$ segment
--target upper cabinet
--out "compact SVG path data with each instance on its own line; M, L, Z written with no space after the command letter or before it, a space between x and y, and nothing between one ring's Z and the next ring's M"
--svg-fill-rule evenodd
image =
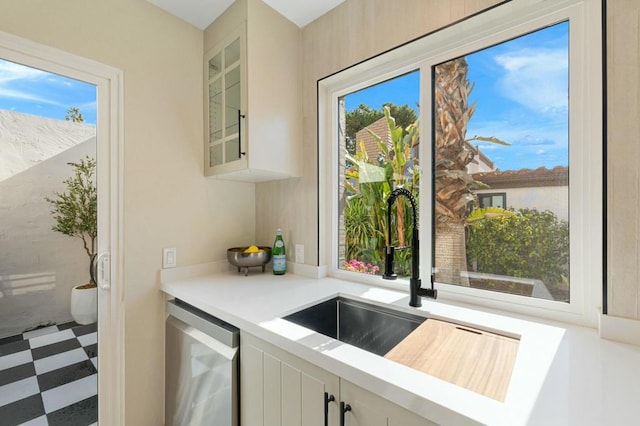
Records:
M237 0L215 21L205 30L204 83L205 118L204 169L205 175L223 179L258 182L302 176L302 128L301 32L299 28L260 0Z

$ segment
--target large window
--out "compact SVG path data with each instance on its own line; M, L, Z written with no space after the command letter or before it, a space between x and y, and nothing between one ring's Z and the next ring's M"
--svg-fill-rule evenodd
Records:
M600 4L579 0L512 2L396 49L319 82L320 172L335 170L333 183L325 192L326 235L332 236L323 246L334 276L403 288L409 287L402 279L394 283L381 280L385 245L408 246L411 226L409 207L399 198L391 213L391 223L386 222L387 196L396 187L407 187L419 205L420 271L423 282L434 280L441 298L475 303L583 322L594 320L602 278L602 122L600 34ZM396 253L396 273L409 275L411 250ZM392 241L386 241L389 226L392 231ZM408 119L401 111L416 114Z
M569 139L569 22L565 21L432 66L433 102L433 174L434 234L433 243L435 280L442 283L565 302L570 302L569 260L569 222L562 215L568 211ZM506 193L479 193L484 189L492 189L496 184L520 200L518 209L505 206Z

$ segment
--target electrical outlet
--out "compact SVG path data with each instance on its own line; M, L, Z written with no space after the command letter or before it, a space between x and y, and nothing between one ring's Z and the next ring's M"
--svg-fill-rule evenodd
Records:
M177 266L177 262L176 259L177 253L176 248L163 248L163 257L162 268L165 269L169 268L173 268Z
M304 262L304 245L300 244L296 244L295 247L295 262L301 264L305 263Z

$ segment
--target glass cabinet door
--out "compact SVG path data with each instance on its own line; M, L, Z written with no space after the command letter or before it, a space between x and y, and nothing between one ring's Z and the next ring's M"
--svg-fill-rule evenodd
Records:
M209 110L208 117L208 164L209 168L223 165L241 159L243 154L241 142L242 108L241 39L237 37L208 60L208 106Z

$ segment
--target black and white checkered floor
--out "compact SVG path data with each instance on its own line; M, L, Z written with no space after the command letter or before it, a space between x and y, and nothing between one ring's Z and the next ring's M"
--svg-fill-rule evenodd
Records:
M80 326L74 322L60 325L42 328L5 339L0 339L0 425L27 425L31 426L48 425L83 426L97 424L97 339L96 324Z

